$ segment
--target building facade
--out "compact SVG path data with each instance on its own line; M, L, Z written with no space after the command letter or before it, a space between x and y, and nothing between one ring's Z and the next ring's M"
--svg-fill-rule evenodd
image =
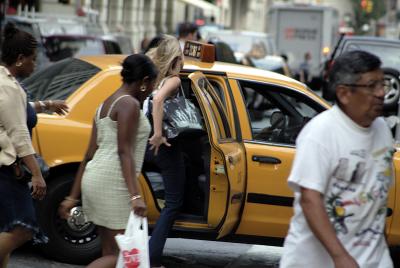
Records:
M40 0L40 12L46 14L77 15L92 16L102 27L105 33L111 33L122 32L131 37L134 47L139 51L141 42L145 38L151 38L160 33L176 34L177 26L179 23L187 21L194 22L198 19L208 20L212 15L218 21L220 17L219 13L222 8L202 0L191 1L185 0L71 0L66 4L62 4L57 0Z

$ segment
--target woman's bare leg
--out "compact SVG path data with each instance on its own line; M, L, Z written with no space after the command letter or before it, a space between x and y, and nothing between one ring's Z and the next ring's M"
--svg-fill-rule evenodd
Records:
M9 260L10 255L7 255L4 259L2 263L0 261L0 268L6 268Z
M117 262L119 250L118 246L115 240L115 235L124 233L124 230L112 230L104 227L98 226L98 229L101 240L102 248L102 257L94 261L87 266L87 268L115 268Z
M9 257L13 250L14 250L25 243L31 239L32 239L32 232L29 230L25 228L17 226L9 232L4 232L0 233L0 267L4 268L8 266L7 265Z

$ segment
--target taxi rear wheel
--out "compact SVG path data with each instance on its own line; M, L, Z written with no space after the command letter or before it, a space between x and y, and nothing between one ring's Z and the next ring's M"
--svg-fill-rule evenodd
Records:
M68 195L71 187L74 176L73 174L59 176L51 180L48 186L47 194L45 199L36 203L39 223L43 230L49 238L49 243L39 246L44 255L52 259L63 262L77 264L87 264L101 255L101 244L94 224L87 222L83 213L82 208L80 203L71 210L71 216L67 221L60 218L57 211L60 203L63 201L64 197Z

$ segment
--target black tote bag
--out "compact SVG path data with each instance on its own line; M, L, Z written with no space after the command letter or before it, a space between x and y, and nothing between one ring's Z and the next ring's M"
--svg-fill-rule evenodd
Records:
M190 135L195 135L204 133L204 129L202 121L202 117L200 112L198 108L189 100L185 96L183 90L181 86L179 93L175 97L169 98L164 101L163 110L164 114L163 121L163 132L164 136L170 139L176 138L177 136ZM150 97L148 101L148 108L146 114L152 122L152 98Z

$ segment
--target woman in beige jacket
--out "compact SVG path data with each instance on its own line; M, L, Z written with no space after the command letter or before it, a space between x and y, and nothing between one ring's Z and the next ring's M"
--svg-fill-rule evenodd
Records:
M36 123L36 115L34 107L28 104L26 94L15 77L27 77L33 72L35 65L37 42L31 35L17 29L10 23L5 26L1 60L5 67L0 67L0 216L0 267L6 267L8 258L12 251L32 238L37 243L44 242L48 239L40 232L35 213L32 198L41 199L46 195L46 185L37 162L34 156L35 152L32 146L30 131ZM32 191L29 187L28 183L17 180L11 164L15 161L16 157L21 158L32 173Z

